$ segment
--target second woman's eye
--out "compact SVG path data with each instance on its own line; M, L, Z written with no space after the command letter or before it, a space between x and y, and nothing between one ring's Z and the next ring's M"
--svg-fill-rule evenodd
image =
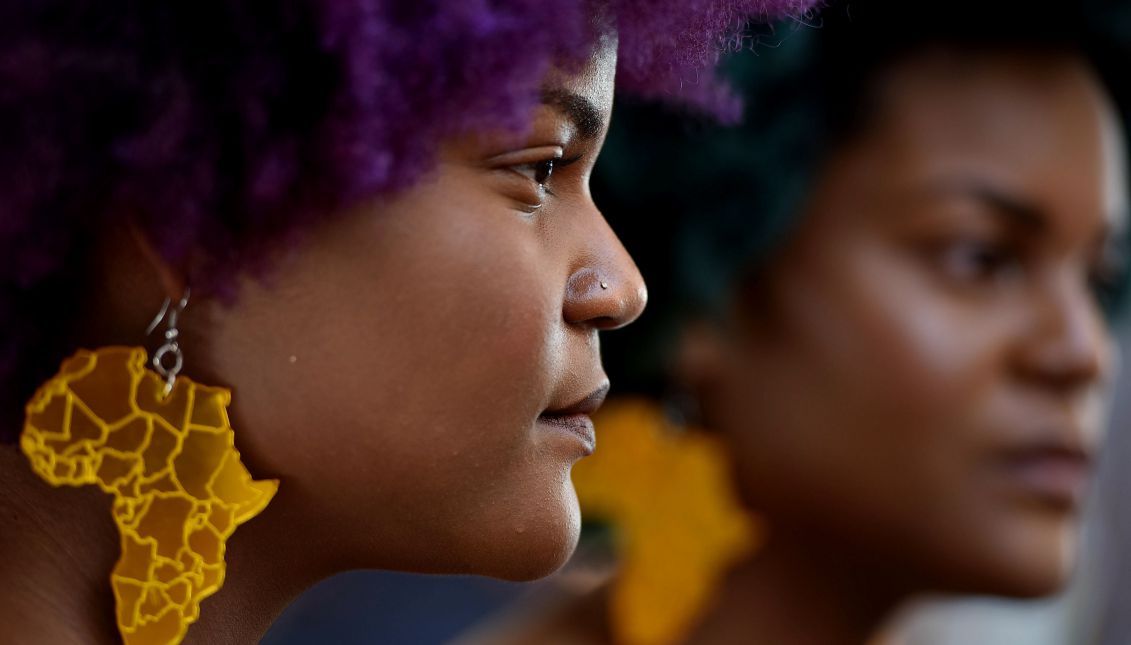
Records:
M962 240L945 245L941 250L940 257L942 269L948 277L964 282L979 283L998 283L1006 281L1021 274L1023 269L1023 263L1019 254L1010 245L978 240Z
M1106 245L1098 258L1088 270L1088 284L1098 303L1106 314L1113 317L1122 314L1127 300L1128 283L1131 278L1131 267L1128 262L1126 243L1123 239Z

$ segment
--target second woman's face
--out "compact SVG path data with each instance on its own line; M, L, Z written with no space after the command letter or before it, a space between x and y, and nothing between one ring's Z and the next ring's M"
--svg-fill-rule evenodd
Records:
M616 45L609 42L582 72L550 74L530 132L471 136L445 145L437 168L415 186L391 198L361 206L313 233L264 285L248 282L232 308L215 307L207 323L207 370L234 388L233 415L239 446L256 476L280 478L280 491L272 506L277 517L291 517L289 528L339 568L367 566L531 578L548 573L565 561L576 542L580 519L569 475L572 464L594 449L586 414L599 404L608 386L599 355L598 332L630 323L643 309L646 289L636 268L592 201L587 182L610 120Z
M1100 306L1106 281L1119 278L1111 257L1115 235L1124 225L1123 153L1112 107L1085 63L1068 57L1016 54L950 55L942 52L914 58L887 75L873 126L829 161L795 237L750 290L706 403L709 414L735 444L743 490L750 503L790 536L822 542L835 554L873 558L877 580L894 571L890 584L1023 595L1048 593L1062 584L1071 564L1079 514L1100 441L1104 386L1112 371L1112 345Z

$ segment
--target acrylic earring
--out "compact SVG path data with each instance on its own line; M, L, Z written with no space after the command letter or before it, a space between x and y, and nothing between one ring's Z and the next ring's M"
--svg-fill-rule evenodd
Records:
M120 633L126 645L165 645L179 643L199 614L201 601L221 588L225 573L225 543L236 527L261 512L279 488L276 480L254 481L240 460L227 414L231 396L229 389L205 386L179 376L183 363L176 322L188 302L188 292L172 310L168 299L150 330L166 319L165 342L154 356L154 370L146 369L146 350L139 347L110 347L80 351L64 362L58 374L40 387L27 406L20 446L37 474L54 486L96 485L114 496L112 515L121 536L121 556L110 576Z
M722 445L710 435L671 424L660 405L649 400L633 398L609 402L594 419L602 444L594 455L574 465L572 476L584 518L607 521L615 528L620 566L609 593L609 616L613 642L636 645L671 645L682 641L699 618L728 569L753 553L762 540L763 530L757 519L742 507L732 483L729 462Z

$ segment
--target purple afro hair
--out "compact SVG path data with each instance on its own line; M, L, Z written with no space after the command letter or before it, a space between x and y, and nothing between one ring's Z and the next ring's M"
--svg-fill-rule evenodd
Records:
M207 245L208 257L192 281L220 288L282 238L356 200L409 186L428 169L439 143L449 137L487 127L521 127L538 98L539 83L551 65L580 64L591 55L604 29L614 28L619 38L618 90L646 98L667 98L725 118L737 116L738 104L711 71L722 52L740 46L745 23L804 13L813 0L302 0L251 2L236 0L41 0L0 6L0 392L0 439L12 439L16 426L8 421L37 383L52 372L74 334L68 314L80 307L90 242L112 219L128 217L145 231L161 254L175 264Z

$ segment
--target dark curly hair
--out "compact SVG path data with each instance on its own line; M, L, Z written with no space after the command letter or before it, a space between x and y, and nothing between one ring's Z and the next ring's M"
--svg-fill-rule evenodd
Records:
M606 348L606 363L619 388L654 393L664 391L666 362L675 335L689 317L717 315L742 284L757 283L764 267L799 225L806 200L826 158L869 125L875 85L892 66L936 45L986 51L1053 51L1082 55L1101 77L1126 124L1131 122L1131 78L1126 70L1131 57L1131 5L1124 0L992 0L918 0L829 0L805 29L792 22L756 28L746 34L763 45L730 58L721 72L745 98L745 115L738 127L690 119L663 106L621 100L593 180L593 193L652 285L665 285L650 294L649 316L634 325L633 333ZM1131 318L1131 263L1096 292L1113 324ZM638 212L649 212L648 222L637 221ZM1131 240L1119 239L1120 248L1131 248Z
M265 251L300 233L306 225L359 199L409 186L429 168L438 144L447 137L487 127L521 128L537 100L540 81L550 65L579 65L590 56L604 28L616 29L619 40L618 89L644 98L667 97L725 118L738 116L738 102L711 71L721 52L741 46L745 21L801 14L813 0L308 0L98 0L28 0L0 5L0 440L13 440L17 423L8 423L37 383L51 373L68 347L92 240L116 218L130 218L170 263L206 252L206 262L193 265L192 283L223 291L236 274L263 260Z

